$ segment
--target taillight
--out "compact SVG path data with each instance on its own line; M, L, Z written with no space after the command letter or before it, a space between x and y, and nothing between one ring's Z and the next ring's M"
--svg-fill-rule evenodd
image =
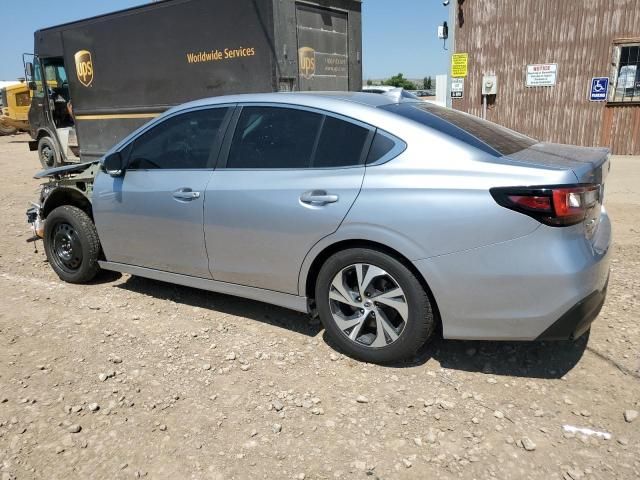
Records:
M589 210L599 202L600 185L594 184L581 184L577 185L544 186L524 187L499 187L490 189L491 194L498 204L504 207L530 216L545 224L552 226L565 226L574 225L584 221Z

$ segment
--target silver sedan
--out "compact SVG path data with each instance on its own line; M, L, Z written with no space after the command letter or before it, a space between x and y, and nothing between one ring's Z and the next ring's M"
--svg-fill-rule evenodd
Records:
M51 170L41 176L56 176L54 183L46 185L32 220L40 226L51 265L64 281L87 282L102 268L272 303L303 312L317 312L334 344L351 356L370 362L391 362L413 355L440 327L444 338L507 340L568 339L583 335L603 305L608 278L611 225L603 204L609 157L607 150L543 143L472 116L419 101L365 93L239 95L195 101L170 110L118 143L101 161L85 202L63 192L66 178L71 190L80 167Z

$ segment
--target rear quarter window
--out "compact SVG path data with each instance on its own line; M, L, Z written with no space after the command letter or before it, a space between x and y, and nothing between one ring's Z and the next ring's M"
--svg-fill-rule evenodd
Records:
M494 156L503 156L512 154L530 147L538 142L532 138L496 124L471 115L425 102L419 103L415 102L382 106L381 108L412 120L457 139Z
M366 162L367 165L374 165L384 163L390 160L401 153L406 148L406 144L401 140L385 132L378 130L371 145Z

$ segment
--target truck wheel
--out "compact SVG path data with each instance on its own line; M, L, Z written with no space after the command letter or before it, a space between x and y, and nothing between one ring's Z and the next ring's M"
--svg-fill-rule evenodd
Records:
M39 159L42 166L45 169L61 166L61 155L55 142L49 136L43 136L38 143L38 149Z
M7 125L0 123L0 136L3 136L15 134L17 132L17 128Z
M100 253L100 244L96 228L89 216L82 210L76 207L65 205L53 210L46 219L44 240L45 250L49 263L61 280L71 283L86 283L93 279L100 270L98 260Z

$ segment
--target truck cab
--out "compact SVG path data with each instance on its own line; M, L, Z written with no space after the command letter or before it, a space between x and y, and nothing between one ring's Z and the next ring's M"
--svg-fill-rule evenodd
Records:
M50 168L60 166L68 162L78 161L76 136L67 71L62 57L41 57L35 54L31 61L25 63L25 69L31 94L31 103L28 114L29 130L33 140L29 144L31 150L37 150L43 168Z

